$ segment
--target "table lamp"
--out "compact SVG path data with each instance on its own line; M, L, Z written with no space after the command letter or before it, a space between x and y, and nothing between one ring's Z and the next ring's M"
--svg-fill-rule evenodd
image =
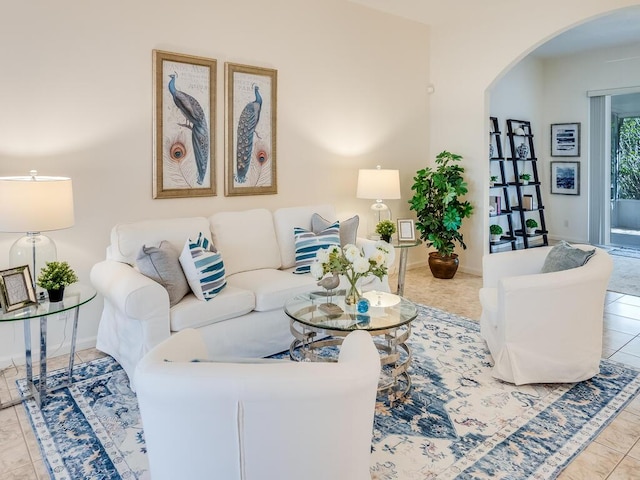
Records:
M23 232L27 234L18 240L10 247L10 266L29 265L34 285L41 269L46 263L57 259L57 251L54 241L40 232L68 228L74 225L74 214L72 184L71 178L38 176L37 171L31 170L29 176L7 177L0 177L0 232Z
M399 175L399 170L382 169L379 165L374 169L360 169L358 175L357 194L357 198L377 200L370 206L371 212L369 226L369 238L378 237L375 233L375 228L378 223L383 220L391 220L391 210L382 200L401 199Z

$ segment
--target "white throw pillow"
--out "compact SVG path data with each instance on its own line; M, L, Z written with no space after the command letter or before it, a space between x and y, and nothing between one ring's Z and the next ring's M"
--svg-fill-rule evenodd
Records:
M336 245L340 246L339 222L335 222L328 228L316 234L299 226L294 228L295 246L295 255L296 267L293 273L300 274L309 273L311 264L315 261L317 251L321 249L327 248L332 245Z
M216 252L209 240L200 232L198 239L194 242L190 239L187 240L179 259L181 265L191 289L195 296L201 300L209 300L213 298L226 286L225 271L221 253Z

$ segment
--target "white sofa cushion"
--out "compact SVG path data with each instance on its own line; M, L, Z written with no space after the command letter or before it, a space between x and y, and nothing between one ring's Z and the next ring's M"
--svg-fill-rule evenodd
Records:
M126 263L133 266L143 245L158 245L163 241L167 241L180 253L187 238L196 238L199 232L204 232L209 240L211 239L209 233L209 223L205 217L188 217L182 218L140 221L131 223L124 223L118 224L112 228L110 246L107 251L107 258L113 260Z
M275 233L272 214L268 209L255 209L246 211L230 212L222 212L212 215L209 219L214 245L224 258L227 277L239 272L271 268L276 269L280 268L280 252Z
M335 211L333 206L329 205L316 205L314 206L292 207L283 208L276 210L273 214L273 219L279 247L282 268L287 269L295 266L295 250L294 227L300 227L311 231L311 218L314 213L317 213L325 218L331 219L335 219Z
M240 288L248 290L253 292L255 296L255 311L268 311L283 308L285 301L296 295L310 291L317 287L315 279L309 275L293 275L290 271L286 271L271 269L263 269L246 272L243 272L227 277L228 284Z
M178 331L188 328L196 328L234 318L251 312L255 305L255 298L253 292L227 285L215 298L205 302L198 299L192 294L188 294L176 305L170 309L170 331Z

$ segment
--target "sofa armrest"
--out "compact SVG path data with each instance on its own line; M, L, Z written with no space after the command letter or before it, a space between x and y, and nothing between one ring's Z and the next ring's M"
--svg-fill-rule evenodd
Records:
M91 282L98 292L115 308L128 317L139 320L146 320L158 316L159 313L163 312L168 321L169 303L169 297L166 289L153 280L143 275L127 264L111 260L106 260L95 264L90 273Z

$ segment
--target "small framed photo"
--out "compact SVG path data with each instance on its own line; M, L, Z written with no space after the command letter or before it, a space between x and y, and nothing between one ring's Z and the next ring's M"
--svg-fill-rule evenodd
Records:
M16 310L32 304L36 304L37 302L35 291L33 285L29 267L25 265L1 271L0 272L0 304L5 312Z
M560 157L580 157L580 123L563 123L561 124L551 124L551 156Z
M412 242L416 240L415 228L414 219L397 219L398 241L401 242Z
M550 162L551 170L551 193L555 194L576 195L580 194L580 162L567 162L553 161Z

